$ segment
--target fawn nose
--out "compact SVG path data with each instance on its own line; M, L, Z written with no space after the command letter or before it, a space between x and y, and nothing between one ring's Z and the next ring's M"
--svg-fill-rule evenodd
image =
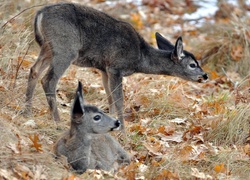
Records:
M204 74L203 77L204 80L207 80L208 79L208 75L206 74Z
M120 127L121 123L120 120L116 120L115 125L116 127Z

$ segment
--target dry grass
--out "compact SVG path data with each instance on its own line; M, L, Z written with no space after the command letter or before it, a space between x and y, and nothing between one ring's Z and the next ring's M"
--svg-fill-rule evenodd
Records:
M196 49L197 53L203 60L204 64L208 64L209 68L215 70L218 72L222 72L222 68L228 71L234 71L239 73L243 78L249 74L249 69L250 63L249 59L250 37L250 32L249 28L250 20L249 16L241 17L234 16L227 22L220 22L213 24L208 24L201 28L201 32L203 32L205 36L198 46L202 48Z
M54 143L60 134L69 128L69 119L70 105L78 80L83 82L85 98L88 103L98 106L106 111L108 109L106 96L101 81L101 76L97 71L89 69L82 69L72 66L59 82L57 95L60 113L62 121L55 125L50 119L47 102L40 83L38 83L33 100L33 117L26 118L21 113L24 106L26 85L29 69L39 53L38 47L34 42L32 26L33 17L36 7L23 13L0 29L0 121L0 177L7 179L30 179L40 173L37 179L68 179L76 177L83 179L91 179L99 177L106 179L127 179L131 178L160 179L166 178L173 179L198 179L203 175L207 180L211 177L215 179L245 179L250 176L249 161L249 150L246 143L249 136L249 115L250 109L249 102L249 76L238 86L234 86L230 81L237 82L228 77L220 76L216 79L205 84L197 84L183 81L177 78L162 76L137 74L124 78L125 111L128 135L127 140L118 134L113 134L133 157L131 165L120 170L115 174L98 171L89 171L81 175L74 175L73 171L67 165L63 159L55 159L51 150ZM207 49L206 56L210 66L215 66L211 71L225 69L238 71L244 76L249 68L249 48L247 23L232 20L231 24L221 26L217 25L218 29L210 26L207 30L213 29L212 33L206 35L208 39L200 49ZM21 10L36 4L47 3L42 0L38 2L14 1L3 1L0 6L0 22L1 26ZM232 48L235 44L240 44L244 50L243 58L236 62L232 60L230 53ZM29 135L38 134L42 145L43 152L38 152L30 147L31 143ZM181 141L167 140L163 138L173 138L175 134L181 136ZM152 30L145 28L141 34L150 34ZM24 125L34 119L34 126ZM184 122L177 123L172 120L178 118ZM163 135L159 132L162 127L166 128ZM214 169L219 165L221 172Z
M217 127L210 131L208 136L208 140L213 142L216 144L224 146L229 145L242 145L247 142L247 138L249 138L249 133L250 121L249 123L250 115L250 104L246 105L243 105L238 108L238 110L234 110L237 112L233 112L229 119L225 120L227 121L222 121Z
M218 145L226 146L231 145L243 145L250 142L249 141L250 131L249 132L250 124L250 120L249 122L250 117L249 108L250 108L249 101L250 103L249 86L249 80L248 76L241 81L242 82L235 83L233 84L234 88L234 92L233 90L228 96L229 100L230 101L235 103L234 108L231 107L224 116L224 120L218 123L216 127L212 129L206 137L209 141L213 142ZM233 100L232 98L233 95Z

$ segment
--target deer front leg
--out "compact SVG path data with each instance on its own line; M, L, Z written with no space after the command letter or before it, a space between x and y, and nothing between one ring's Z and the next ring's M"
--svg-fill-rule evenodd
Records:
M115 112L115 106L113 102L111 94L110 87L108 79L108 76L106 72L102 71L101 70L102 74L102 79L104 88L108 99L109 107L109 112L110 114L114 114Z
M68 161L76 172L80 174L84 173L88 168L89 164L89 157L85 155L80 155L82 156L77 156L77 158L75 157L71 158L73 157L68 157Z
M131 161L129 156L125 150L124 150L121 146L119 150L118 148L118 156L117 160L118 164L122 165L126 165L130 164Z
M108 76L108 80L110 88L111 94L113 101L114 104L118 115L118 118L121 122L121 129L124 130L125 130L125 128L123 116L123 95L122 80L122 76L119 71L114 70L110 69L109 68L107 72Z
M118 141L114 140L114 138L112 138L112 140L111 144L113 144L113 148L111 149L116 149L117 157L117 163L120 165L126 165L130 164L131 161L130 158L129 154L125 151L119 143Z

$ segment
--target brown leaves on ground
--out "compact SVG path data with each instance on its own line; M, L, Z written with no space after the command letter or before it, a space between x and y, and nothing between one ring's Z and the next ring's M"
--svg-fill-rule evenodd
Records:
M228 167L224 166L227 162L219 160L215 161L213 165L208 165L211 158L222 156L224 160L224 153L228 154L235 153L233 148L229 147L226 151L219 145L223 143L223 136L218 135L217 146L206 140L212 128L217 128L220 123L222 126L225 121L232 121L231 119L235 114L233 110L238 107L234 104L235 98L233 95L236 90L232 84L227 81L236 81L228 72L228 76L224 77L219 76L213 81L203 84L195 85L188 82L184 87L180 80L176 82L169 95L163 95L154 103L155 97L162 93L154 89L155 94L150 94L150 92L144 91L143 97L147 98L154 106L153 111L156 115L151 118L147 118L147 113L151 115L152 113L147 112L148 104L141 103L140 108L136 116L139 120L138 122L129 123L129 136L132 142L137 141L137 147L141 153L135 153L134 158L140 163L144 164L146 172L151 172L156 177L162 177L164 173L159 175L160 167L168 167L167 171L174 174L178 172L177 180L181 172L180 169L185 168L185 164L192 166L190 176L205 179L213 179L213 177L227 176L228 177L234 176L232 172L239 168L237 166L238 159L231 159L232 166ZM244 148L236 153L241 156L240 161L245 163L244 168L247 169L247 163L249 147L244 145ZM185 106L172 102L172 98L176 98L175 93L179 100L185 102ZM249 89L247 83L239 88L241 93ZM175 106L173 111L165 111L164 108L171 108L171 106L166 106L170 103ZM141 169L138 165L136 172L137 178L140 177ZM179 112L178 117L173 118L171 112ZM188 114L183 111L178 111L179 107L187 109ZM248 131L242 130L246 139L249 135ZM235 139L236 140L238 130L232 132ZM181 87L185 89L181 92L177 91ZM128 104L133 103L137 98L131 100ZM130 84L126 84L126 89L129 89ZM166 87L170 87L170 82L167 83ZM147 174L145 177L154 177ZM203 96L198 92L204 92ZM241 101L241 103L246 103L246 101ZM150 159L150 163L145 163ZM159 108L156 112L155 108ZM247 123L247 119L243 120ZM226 142L222 145L226 146ZM236 97L240 95L235 94ZM136 139L140 139L138 142ZM210 166L210 168L204 168ZM142 79L140 82L143 83Z
M143 0L143 5L139 8L131 3L117 3L113 6L105 4L105 0L98 0L94 2L86 2L119 18L130 22L148 42L156 46L154 34L157 30L174 42L175 38L181 34L184 35L185 49L191 49L199 59L210 64L203 69L210 74L208 83L200 84L184 81L174 77L151 75L137 74L124 78L124 100L127 136L126 141L122 136L118 138L125 149L130 153L132 160L130 165L122 167L116 172L107 172L100 170L88 170L82 175L75 174L64 158L55 159L53 154L52 147L59 135L69 127L69 115L71 103L78 80L83 81L85 99L91 104L95 105L106 111L108 110L107 99L101 81L100 73L96 70L84 69L73 67L60 79L57 92L58 105L62 121L56 124L49 119L48 106L41 85L37 85L33 103L33 117L24 117L21 113L24 106L24 93L26 88L29 69L40 51L33 44L28 48L33 36L29 35L34 30L30 28L31 16L21 16L7 24L0 43L0 57L1 61L0 74L0 99L1 105L0 120L0 141L1 145L0 178L8 180L23 179L58 179L69 180L92 179L203 179L245 179L250 177L249 161L250 155L250 133L249 128L250 96L249 91L250 81L249 76L242 78L243 72L249 72L249 45L250 39L249 20L242 21L241 16L237 9L226 4L221 5L216 17L216 23L208 27L198 28L182 18L181 14L193 11L197 8L193 2L188 0L178 2L158 0ZM28 2L19 2L18 7L26 7ZM223 11L228 8L233 10L229 15ZM232 69L225 67L232 62L234 63ZM0 17L9 18L0 13ZM204 20L210 22L211 18L206 18ZM12 10L16 2L10 1L13 5ZM16 80L15 89L12 83Z
M163 169L158 175L157 174L155 178L152 179L154 180L163 179L167 179L176 180L180 179L180 178L177 173L170 172L169 170Z

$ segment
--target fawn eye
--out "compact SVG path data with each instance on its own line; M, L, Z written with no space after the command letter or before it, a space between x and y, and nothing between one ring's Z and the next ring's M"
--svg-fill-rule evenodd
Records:
M195 68L196 66L196 64L192 63L189 65L191 68Z
M96 121L98 121L102 118L101 117L100 115L96 115L96 117L95 115L93 119Z

